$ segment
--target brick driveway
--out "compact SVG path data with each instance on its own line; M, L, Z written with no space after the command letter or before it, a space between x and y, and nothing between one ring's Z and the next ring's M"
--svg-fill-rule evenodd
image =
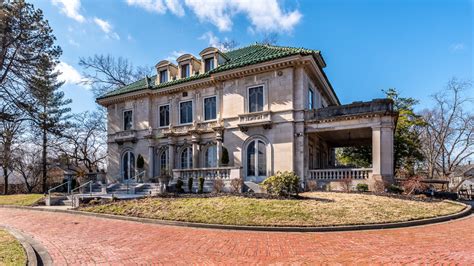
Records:
M370 231L323 233L286 233L230 231L201 229L156 225L67 214L25 210L0 208L0 224L16 228L33 237L44 245L57 265L72 264L146 264L156 263L165 264L248 264L291 263L295 264L312 263L354 262L361 263L449 263L474 264L474 216L446 223L411 228Z

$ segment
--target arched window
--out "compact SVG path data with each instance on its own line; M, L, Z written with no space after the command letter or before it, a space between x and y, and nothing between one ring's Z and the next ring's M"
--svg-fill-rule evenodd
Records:
M247 178L250 180L258 181L262 180L266 177L267 173L267 166L266 159L267 161L266 149L266 145L262 140L256 139L247 144L247 149L246 168Z
M217 167L217 147L216 145L212 145L208 147L205 154L205 167Z
M160 168L161 172L169 170L171 170L169 166L169 151L168 149L164 149L160 154Z
M187 169L192 168L192 149L191 147L187 147L183 149L181 153L181 169Z
M132 151L127 151L123 154L122 159L122 175L124 180L128 180L129 179L135 175L135 157Z

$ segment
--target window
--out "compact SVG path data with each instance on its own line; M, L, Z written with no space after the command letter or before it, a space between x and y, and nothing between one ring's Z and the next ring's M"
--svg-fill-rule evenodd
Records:
M159 127L162 127L169 126L170 122L170 116L169 109L169 105L164 105L159 107Z
M163 171L166 171L171 169L172 168L168 167L169 161L168 149L166 149L162 151L160 155L160 168L163 174Z
M190 66L189 64L185 64L181 66L181 78L186 78L190 76Z
M264 100L263 91L263 86L259 86L257 87L249 88L249 97L248 101L249 105L249 112L258 112L263 111Z
M216 145L212 145L207 148L205 155L205 167L217 167L217 147Z
M168 81L168 72L167 70L163 70L159 72L160 74L160 83L164 83Z
M308 109L314 109L314 92L310 87L308 90Z
M187 169L192 168L192 149L191 147L187 147L183 149L181 153L181 169Z
M122 176L124 180L127 180L131 178L135 175L135 159L134 154L130 151L128 151L124 153L122 159Z
M204 98L204 119L205 121L209 120L213 120L216 119L216 107L217 109L216 101L216 97L214 96L212 97Z
M132 110L128 110L123 112L123 129L126 130L131 130L133 127L133 115Z
M264 177L267 175L266 160L266 146L264 142L260 140L251 141L247 147L247 177Z
M205 59L205 72L207 72L213 69L214 69L214 58L212 57L213 58L209 58Z
M192 123L193 119L192 101L189 101L185 102L181 102L180 105L180 124L185 124Z

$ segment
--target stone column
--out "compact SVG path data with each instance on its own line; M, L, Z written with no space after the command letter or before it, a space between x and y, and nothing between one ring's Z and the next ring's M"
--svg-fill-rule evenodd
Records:
M221 131L217 131L216 134L216 138L217 146L216 144L217 159L217 167L220 167L221 165L222 146L222 142L223 138L222 137L222 133Z
M192 137L191 142L192 140L192 167L195 168L199 168L199 156L200 148L199 141L199 137L197 134L193 134Z
M393 171L394 165L393 137L393 126L376 126L372 128L372 177L374 181L380 180L386 183L393 183L394 179L394 175Z
M168 153L169 159L168 174L173 175L173 173L172 171L175 167L175 143L174 138L170 137L168 139Z
M155 163L154 152L154 147L153 145L149 145L148 150L148 178L149 180L153 178L154 176L154 167Z

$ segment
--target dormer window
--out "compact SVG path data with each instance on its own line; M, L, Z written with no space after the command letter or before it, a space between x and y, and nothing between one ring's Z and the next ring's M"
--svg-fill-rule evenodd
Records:
M160 83L164 83L168 81L168 72L167 70L163 70L159 72Z
M213 69L214 69L214 58L212 57L210 58L206 58L205 61L205 72L207 72Z
M181 78L186 78L190 76L190 66L189 64L185 64L181 66Z

